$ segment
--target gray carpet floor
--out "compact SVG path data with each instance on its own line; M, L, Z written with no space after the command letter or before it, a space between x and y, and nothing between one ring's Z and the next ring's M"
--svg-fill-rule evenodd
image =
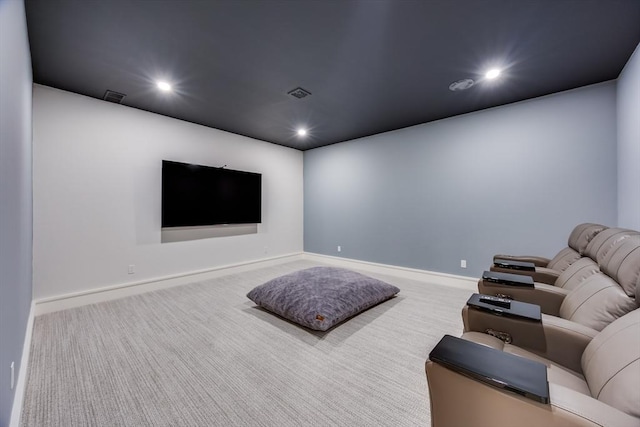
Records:
M372 308L324 333L307 330L256 307L245 295L253 287L280 275L320 264L306 260L289 263L116 300L39 316L35 319L21 426L358 426L426 426L430 424L428 394L424 365L429 352L444 334L460 335L462 328L460 311L471 292L459 289L394 277L365 273L398 286L401 290L397 297Z

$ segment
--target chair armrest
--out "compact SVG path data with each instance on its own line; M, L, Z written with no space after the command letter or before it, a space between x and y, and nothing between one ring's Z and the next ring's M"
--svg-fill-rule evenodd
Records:
M523 318L527 320L541 321L541 313L540 306L538 305L482 294L474 293L468 300L466 304L467 306L481 310L488 311L494 314L501 316Z
M553 285L559 277L560 273L558 271L544 267L540 267L536 266L534 271L519 269L515 269L503 267L499 265L493 265L490 267L490 271L495 272L499 272L516 274L524 276L528 276L532 278L535 282L543 283Z
M534 283L533 287L514 286L504 283L496 283L481 279L478 281L478 289L479 293L489 295L507 297L519 301L540 305L542 313L558 316L561 305L569 291L559 287L538 283Z
M524 396L537 402L549 403L549 394L546 365L540 362L522 357L515 357L511 354L470 341L461 338L445 335L429 354L429 360L437 363L492 386Z
M543 283L545 284L554 285L558 278L560 274L560 272L556 270L551 269L544 267L536 267L534 274L532 276L535 282Z
M427 361L425 366L430 398L432 427L463 426L501 427L526 426L575 427L616 426L625 427L638 426L639 420L591 397L553 383L549 383L550 404L543 404L524 397L495 388L449 369L435 362Z
M499 258L494 258L494 267L505 268L510 270L521 271L535 271L535 264L530 262L526 262Z
M554 362L571 369L576 372L582 372L581 357L590 341L600 332L578 323L558 317L542 314L542 322L546 344L546 352L538 354Z
M512 271L505 272L487 271L483 271L482 279L493 283L508 284L506 285L516 286L533 287L534 283L533 279L530 276L517 274Z
M503 255L499 254L494 256L493 260L499 259L503 259L516 261L523 262L529 262L533 263L537 267L546 267L551 260L548 258L536 256L531 256L525 255L521 256L507 255Z
M478 332L485 333L489 329L495 332L508 334L511 339L511 344L536 354L576 372L582 372L581 361L582 354L588 344L598 332L582 325L560 318L543 314L540 322L531 321L521 318L498 316L488 312L478 310L465 306L462 311L462 317L465 332Z

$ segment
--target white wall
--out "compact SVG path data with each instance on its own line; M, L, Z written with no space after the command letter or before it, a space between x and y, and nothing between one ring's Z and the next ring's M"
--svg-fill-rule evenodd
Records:
M618 78L617 86L618 172L618 226L640 230L640 45L639 45Z
M300 151L43 86L35 85L33 105L34 195L34 262L33 295L36 299L177 274L303 251L303 155ZM214 166L227 165L231 169L263 173L263 221L256 234L168 243L161 243L161 163L163 159ZM136 265L136 273L130 276L126 270L130 264Z

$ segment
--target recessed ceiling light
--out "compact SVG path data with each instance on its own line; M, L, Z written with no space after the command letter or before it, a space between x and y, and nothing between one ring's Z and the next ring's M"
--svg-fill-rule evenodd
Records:
M486 78L489 79L494 79L498 77L500 75L501 71L500 69L494 68L495 69L490 69L485 75Z
M161 91L168 92L172 90L172 86L168 83L164 81L158 81L157 84L157 86Z
M303 128L301 128L297 130L297 134L302 137L307 135L307 130Z

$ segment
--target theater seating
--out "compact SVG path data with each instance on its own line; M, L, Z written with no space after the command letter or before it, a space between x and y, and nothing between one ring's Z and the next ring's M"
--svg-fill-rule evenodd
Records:
M554 349L546 352L544 356L513 343L507 344L499 339L480 332L465 332L461 339L472 342L463 355L468 363L463 366L431 360L426 361L426 372L430 397L432 427L465 426L496 426L615 426L640 426L640 310L635 310L613 322L598 333L579 327L562 332L566 325L546 325L547 334L572 337L573 339L558 339L545 345L554 345ZM501 366L518 367L523 360L540 368L547 377L542 379L544 385L548 379L548 403L532 399L513 386L522 383L522 377L531 377L531 372L501 374ZM485 365L493 360L500 360L502 364L493 369L492 386L479 379L489 375ZM444 338L429 357L436 360L435 353L443 344Z
M518 256L512 255L498 254L494 256L494 263L501 259L505 260L534 263L535 267L534 271L529 271L506 269L496 266L492 267L492 271L502 271L512 273L531 275L537 282L552 284L567 267L582 257L588 245L595 236L607 228L606 226L592 223L584 223L575 227L571 233L568 240L568 246L560 251L556 256L551 259L539 256L523 255Z
M579 349L584 347L585 339L590 339L612 322L628 313L637 309L640 301L640 235L622 241L615 249L609 252L601 271L592 274L568 292L556 312L546 312L540 307L542 321L534 323L528 319L510 315L515 313L497 313L465 306L462 310L464 332L490 332L515 345L533 352L543 357L561 358L565 366L577 367L578 361L567 359L556 351L568 345L574 345Z
M572 301L580 301L584 302L593 297L586 294L588 289L596 289L589 286L601 285L602 280L585 283L593 275L601 271L613 279L610 284L617 282L631 298L635 293L628 293L628 289L637 286L636 282L640 273L640 233L630 230L610 228L597 235L589 244L585 252L588 256L579 259L562 272L553 285L532 282L527 286L515 286L486 279L480 279L478 283L479 293L499 296L540 305L543 313L558 315L562 312L561 308L570 294L572 295L565 307L569 307Z
M505 268L498 258L494 257L494 264L490 269L491 271L502 272L531 276L536 282L553 285L557 285L558 280L563 273L577 262L585 259L583 258L591 258L594 262L599 263L606 255L606 254L617 242L630 236L640 234L638 231L621 228L606 228L592 237L585 247L581 246L580 256L576 257L574 253L571 257L567 256L562 259L563 271L537 267L531 270L521 269ZM578 241L584 241L584 239L572 239ZM581 226L578 226L572 235L576 234L576 230ZM583 231L582 236L587 232Z
M426 371L430 395L432 426L633 426L640 427L640 269L640 235L637 231L605 227L590 238L585 247L577 244L580 239L584 242L595 224L583 224L575 229L569 244L578 247L582 256L569 262L552 285L533 282L531 276L485 272L488 280L480 280L478 287L481 292L507 298L496 301L479 294L472 296L462 311L464 332L461 338L445 336L431 352L426 364ZM504 275L513 285L494 283ZM539 300L541 305L528 304Z

